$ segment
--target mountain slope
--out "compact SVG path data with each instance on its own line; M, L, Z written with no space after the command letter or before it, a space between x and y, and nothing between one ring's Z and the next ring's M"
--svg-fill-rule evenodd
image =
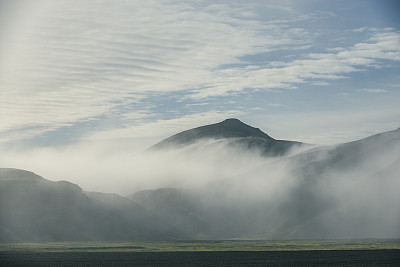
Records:
M207 232L210 225L209 217L204 216L200 199L194 194L185 190L176 188L163 188L156 190L148 190L136 192L128 197L143 206L154 214L155 214L165 223L170 224L192 238L201 238L203 232Z
M360 140L331 147L321 147L292 156L269 162L251 171L217 182L212 182L197 190L194 194L184 189L161 189L148 192L138 192L131 197L145 207L155 211L164 210L174 210L166 214L179 214L175 217L164 216L160 213L162 218L172 224L184 221L179 219L188 215L185 210L196 214L195 221L187 221L188 225L181 225L182 228L190 226L193 236L212 239L225 238L271 238L275 239L296 238L357 238L374 237L387 238L400 237L400 210L397 205L400 200L395 188L400 189L400 129L375 135ZM199 220L206 223L199 224Z
M150 150L162 150L187 146L203 140L209 139L219 141L225 141L228 146L248 150L259 150L263 156L277 156L286 154L289 150L295 146L301 145L303 143L283 140L276 140L266 134L259 129L245 124L237 119L227 119L219 123L203 126L178 133L168 138L163 140L150 148Z
M273 154L274 149L281 153L285 150L278 147L279 140L273 139L257 129L231 119L218 124L201 127L175 135L155 146L156 150L179 146L188 147L200 140L213 138L213 142L205 142L207 146L225 151L213 158L199 150L192 150L192 162L197 164L206 156L203 165L186 165L188 158L186 153L176 159L184 161L176 166L189 170L174 175L182 174L189 183L179 188L161 188L137 192L127 197L111 194L84 191L78 186L65 181L53 182L30 172L13 169L0 169L0 241L77 241L199 239L275 239L332 238L400 238L400 196L398 192L400 185L400 129L375 135L356 141L329 147L320 147L295 154ZM226 150L226 146L239 146L243 142L263 140L259 146L256 142L255 148L267 149L269 157L258 157L251 153L241 153L241 158L250 157L245 163L252 168L237 168L238 163L230 153L243 151L243 147L238 150ZM230 175L219 177L211 172L200 172L202 168L212 167L233 169ZM291 146L297 142L284 141ZM256 157L258 164L250 165ZM220 155L226 155L223 164ZM155 168L162 168L158 165L150 165Z
M323 238L344 238L350 235L356 237L375 236L388 237L393 234L400 235L400 226L400 209L392 204L400 200L392 188L400 187L400 165L395 164L400 162L400 130L395 130L378 134L359 140L327 148L322 148L299 155L291 159L291 165L296 167L292 170L299 182L297 189L292 195L293 202L286 207L293 211L294 217L303 218L304 222L295 235L300 238L311 237L316 234ZM312 203L307 206L303 203Z
M0 241L86 241L127 240L143 240L166 239L181 237L169 229L158 227L151 216L144 217L144 209L132 201L129 206L130 218L120 210L91 199L77 185L64 181L52 182L30 172L14 169L0 169Z
M158 214L145 209L135 201L126 197L121 196L117 194L112 194L96 192L84 192L94 202L121 215L126 220L130 221L130 227L144 233L152 233L148 236L152 239L159 240L180 239L184 239L186 236L181 229L177 228L172 225L170 225L165 221L160 219Z

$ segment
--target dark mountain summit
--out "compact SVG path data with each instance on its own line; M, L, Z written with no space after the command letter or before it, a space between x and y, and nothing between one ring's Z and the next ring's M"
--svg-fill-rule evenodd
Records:
M235 118L230 118L232 119L227 119L219 123L203 126L184 131L180 133L174 135L168 138L153 146L155 148L163 148L167 146L174 145L185 145L193 143L201 139L222 139L229 138L252 137L257 137L262 138L268 140L275 140L257 128L252 127L246 124Z
M274 156L286 154L294 145L300 145L303 143L281 140L276 140L257 128L252 127L234 118L230 118L218 123L208 125L195 128L178 133L168 138L163 140L149 149L152 150L157 150L181 147L193 144L199 141L207 139L213 139L217 142L224 141L230 146L235 146L242 149L251 150L259 150L264 156Z

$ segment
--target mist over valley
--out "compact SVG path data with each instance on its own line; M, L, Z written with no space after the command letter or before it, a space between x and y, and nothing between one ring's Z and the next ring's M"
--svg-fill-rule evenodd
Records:
M381 133L352 142L328 146L319 146L293 141L274 139L259 129L248 125L237 119L228 119L221 122L184 131L165 139L137 155L126 155L124 162L133 162L132 173L118 179L118 168L105 184L118 183L123 190L113 192L95 192L88 187L66 181L52 181L53 177L43 177L28 170L0 168L0 242L53 241L127 241L150 240L207 240L230 239L332 239L355 238L400 238L400 198L398 192L400 185L400 129Z

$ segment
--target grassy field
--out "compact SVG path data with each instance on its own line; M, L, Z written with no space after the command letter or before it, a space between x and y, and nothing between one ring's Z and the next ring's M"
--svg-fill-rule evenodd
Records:
M16 243L0 244L0 265L5 267L38 266L42 267L51 266L94 266L98 267L119 266L215 266L336 266L396 266L400 261L400 240L373 240L312 240L270 241L190 241L126 242L95 242L85 243L81 242L45 243Z
M124 242L69 242L47 243L0 243L0 251L7 252L11 251L20 252L182 252L205 251L293 251L338 250L369 250L392 249L400 250L400 240L396 239L387 240L375 239L366 239L362 240L301 240L279 241L188 241L178 241Z

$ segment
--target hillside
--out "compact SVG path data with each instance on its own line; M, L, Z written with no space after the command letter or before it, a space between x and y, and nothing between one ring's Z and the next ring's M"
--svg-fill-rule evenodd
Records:
M228 146L246 150L255 150L260 151L263 156L276 156L283 155L290 151L293 147L302 145L302 143L298 142L282 140L277 140L271 137L257 128L252 127L244 123L237 119L227 119L223 121L215 124L203 126L178 133L170 137L163 140L150 148L150 150L163 150L182 147L206 140L213 140L216 142L225 142Z
M31 172L16 169L0 168L0 242L37 241L101 241L158 240L273 239L329 239L352 238L400 238L400 215L398 190L400 186L400 129L375 135L359 140L334 146L313 148L293 154L287 153L290 147L300 144L296 142L275 140L259 130L234 119L230 119L223 122L186 131L168 138L151 148L154 153L180 147L188 147L202 139L213 140L205 146L210 151L221 151L212 157L201 150L190 150L191 164L203 162L195 170L185 165L189 153L181 155L174 175L182 174L187 181L196 180L176 188L157 188L136 192L126 197L120 195L97 192L85 192L77 185L64 181L53 182ZM230 175L203 177L207 172L196 173L202 168L212 167ZM239 161L245 165L257 160L257 164L248 168L236 168ZM260 147L265 153L260 155L247 152ZM236 145L246 139L246 147ZM254 144L255 148L248 147L248 139ZM233 172L224 172L224 168L231 168ZM253 140L262 140L259 144ZM163 175L161 168L158 175Z
M301 238L350 238L380 237L387 238L400 236L400 210L396 204L400 199L394 189L400 187L400 129L375 135L356 141L329 147L320 147L267 163L253 170L198 188L195 193L183 190L161 189L133 194L130 197L145 207L157 212L166 221L172 224L183 221L178 219L189 214L184 210L189 210L195 214L188 225L198 227L192 230L194 236L207 239L252 238L284 239ZM171 210L165 217L161 210ZM167 215L179 213L172 217ZM186 207L182 211L179 207Z
M141 206L126 198L119 199L126 201L125 205L129 206L129 217L120 209L106 205L99 201L95 201L100 197L88 197L79 186L65 181L54 182L45 179L31 172L14 169L0 169L0 241L93 241L122 240L142 240L167 239L181 237L178 233L172 231L147 214Z

